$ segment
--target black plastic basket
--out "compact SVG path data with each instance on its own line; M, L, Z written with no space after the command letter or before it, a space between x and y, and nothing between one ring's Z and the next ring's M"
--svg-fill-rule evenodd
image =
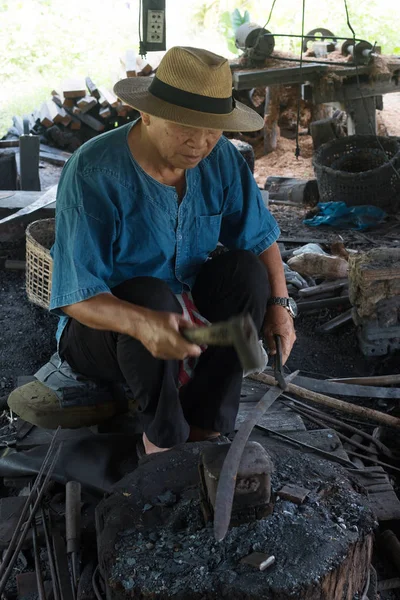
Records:
M391 213L398 212L400 205L400 138L394 137L379 137L370 135L358 135L336 139L321 146L316 152L313 159L313 165L317 180L320 197L320 202L343 201L349 206L360 205L372 205L377 206Z

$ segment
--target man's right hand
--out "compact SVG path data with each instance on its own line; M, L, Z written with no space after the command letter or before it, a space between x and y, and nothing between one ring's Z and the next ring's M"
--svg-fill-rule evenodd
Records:
M182 360L189 356L198 357L201 353L201 348L197 345L189 342L180 334L180 330L191 327L193 325L179 314L175 313L148 310L147 318L136 325L136 337L155 358L166 360Z

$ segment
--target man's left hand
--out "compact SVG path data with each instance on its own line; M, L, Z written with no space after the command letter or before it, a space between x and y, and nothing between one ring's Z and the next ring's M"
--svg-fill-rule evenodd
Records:
M272 355L276 354L276 347L274 337L276 334L280 335L282 343L282 362L285 364L289 356L296 339L296 336L293 319L285 307L277 305L272 305L268 307L264 321L263 330L268 349L268 354Z

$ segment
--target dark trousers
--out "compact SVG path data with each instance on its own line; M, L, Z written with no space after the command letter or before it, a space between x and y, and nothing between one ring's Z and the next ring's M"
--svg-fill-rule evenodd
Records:
M187 441L191 426L225 433L233 431L239 404L243 373L235 349L227 347L208 347L199 359L192 379L178 392L177 386L179 367L179 361L157 359L137 340L128 335L92 329L71 318L61 340L60 353L74 370L90 378L111 382L126 382L138 403L144 431L150 440L159 447L169 447ZM230 251L209 260L201 268L192 291L194 303L201 314L211 322L221 321L244 312L251 314L258 330L261 331L270 289L266 269L255 255L247 251ZM120 299L155 310L182 313L181 306L173 293L163 281L150 277L139 277L127 281L114 288L111 292Z

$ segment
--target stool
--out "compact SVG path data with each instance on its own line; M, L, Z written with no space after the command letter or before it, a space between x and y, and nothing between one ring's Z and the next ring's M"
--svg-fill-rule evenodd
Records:
M19 387L12 391L8 399L8 407L23 420L39 427L47 429L68 428L72 429L97 425L115 416L119 410L118 402L105 402L101 404L86 406L78 406L62 408L58 397L55 392L40 382L35 380Z

